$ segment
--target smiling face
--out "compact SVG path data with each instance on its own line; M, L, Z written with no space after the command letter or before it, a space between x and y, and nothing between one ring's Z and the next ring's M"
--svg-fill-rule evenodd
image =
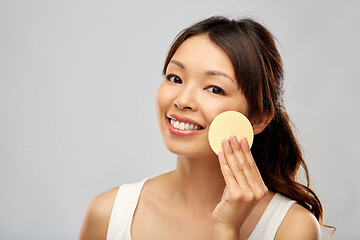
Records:
M204 157L215 156L208 142L208 131L211 121L219 114L228 110L232 110L240 112L247 116L248 110L248 105L245 97L239 88L236 81L234 69L230 60L224 51L210 40L206 35L197 35L189 38L182 43L173 56L166 70L165 78L158 91L156 98L156 103L157 115L161 133L167 148L172 152L180 156L195 157Z

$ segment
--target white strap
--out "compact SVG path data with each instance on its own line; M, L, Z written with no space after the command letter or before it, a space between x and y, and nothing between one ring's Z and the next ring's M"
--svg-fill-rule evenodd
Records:
M273 240L278 229L290 208L296 201L290 199L278 193L276 193L271 200L261 217L255 228L247 240L255 240L259 239L266 240Z
M147 179L140 181L142 182L121 185L118 190L114 203L109 223L107 234L107 240L119 240L117 239L126 240L131 240L131 226L134 213L138 203L139 198L142 188L144 184Z

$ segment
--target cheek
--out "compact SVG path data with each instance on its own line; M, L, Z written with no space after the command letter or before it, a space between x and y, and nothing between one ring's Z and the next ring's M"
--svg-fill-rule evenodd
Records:
M219 114L227 110L231 110L229 109L229 105L225 101L214 98L208 97L207 97L202 100L201 108L202 114L206 121L206 122L210 124L215 117Z
M225 111L230 110L226 105L215 105L213 104L211 108L209 108L206 110L207 122L211 123L216 116L221 113Z
M158 90L157 94L155 98L156 111L159 113L159 112L164 111L164 108L168 105L170 101L169 96L170 95L165 93L167 93L166 86L163 85L165 84L161 84Z
M161 97L160 99L159 92L157 92L155 99L155 104L156 112L158 113L160 109L159 105L160 101Z
M237 111L247 116L247 105L246 100L242 99L235 98L233 99L229 99L224 101L208 100L206 105L204 106L212 106L210 107L203 108L204 116L206 116L206 119L209 123L219 114L226 111Z

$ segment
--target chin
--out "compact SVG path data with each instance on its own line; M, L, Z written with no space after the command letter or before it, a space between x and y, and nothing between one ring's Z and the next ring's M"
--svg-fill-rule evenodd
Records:
M166 148L172 153L178 156L180 156L192 158L211 158L216 157L216 154L211 150L210 146L197 146L195 149L193 145L192 146L188 146L184 145L180 146L179 145L175 146L171 144L166 144Z

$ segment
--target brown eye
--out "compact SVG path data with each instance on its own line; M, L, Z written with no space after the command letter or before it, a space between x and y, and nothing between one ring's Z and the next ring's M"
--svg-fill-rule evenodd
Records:
M170 74L166 76L166 79L171 82L181 84L182 82L182 81L179 76L172 74Z
M208 91L212 93L221 95L225 95L225 92L219 87L215 86L211 86L207 88L207 92Z

